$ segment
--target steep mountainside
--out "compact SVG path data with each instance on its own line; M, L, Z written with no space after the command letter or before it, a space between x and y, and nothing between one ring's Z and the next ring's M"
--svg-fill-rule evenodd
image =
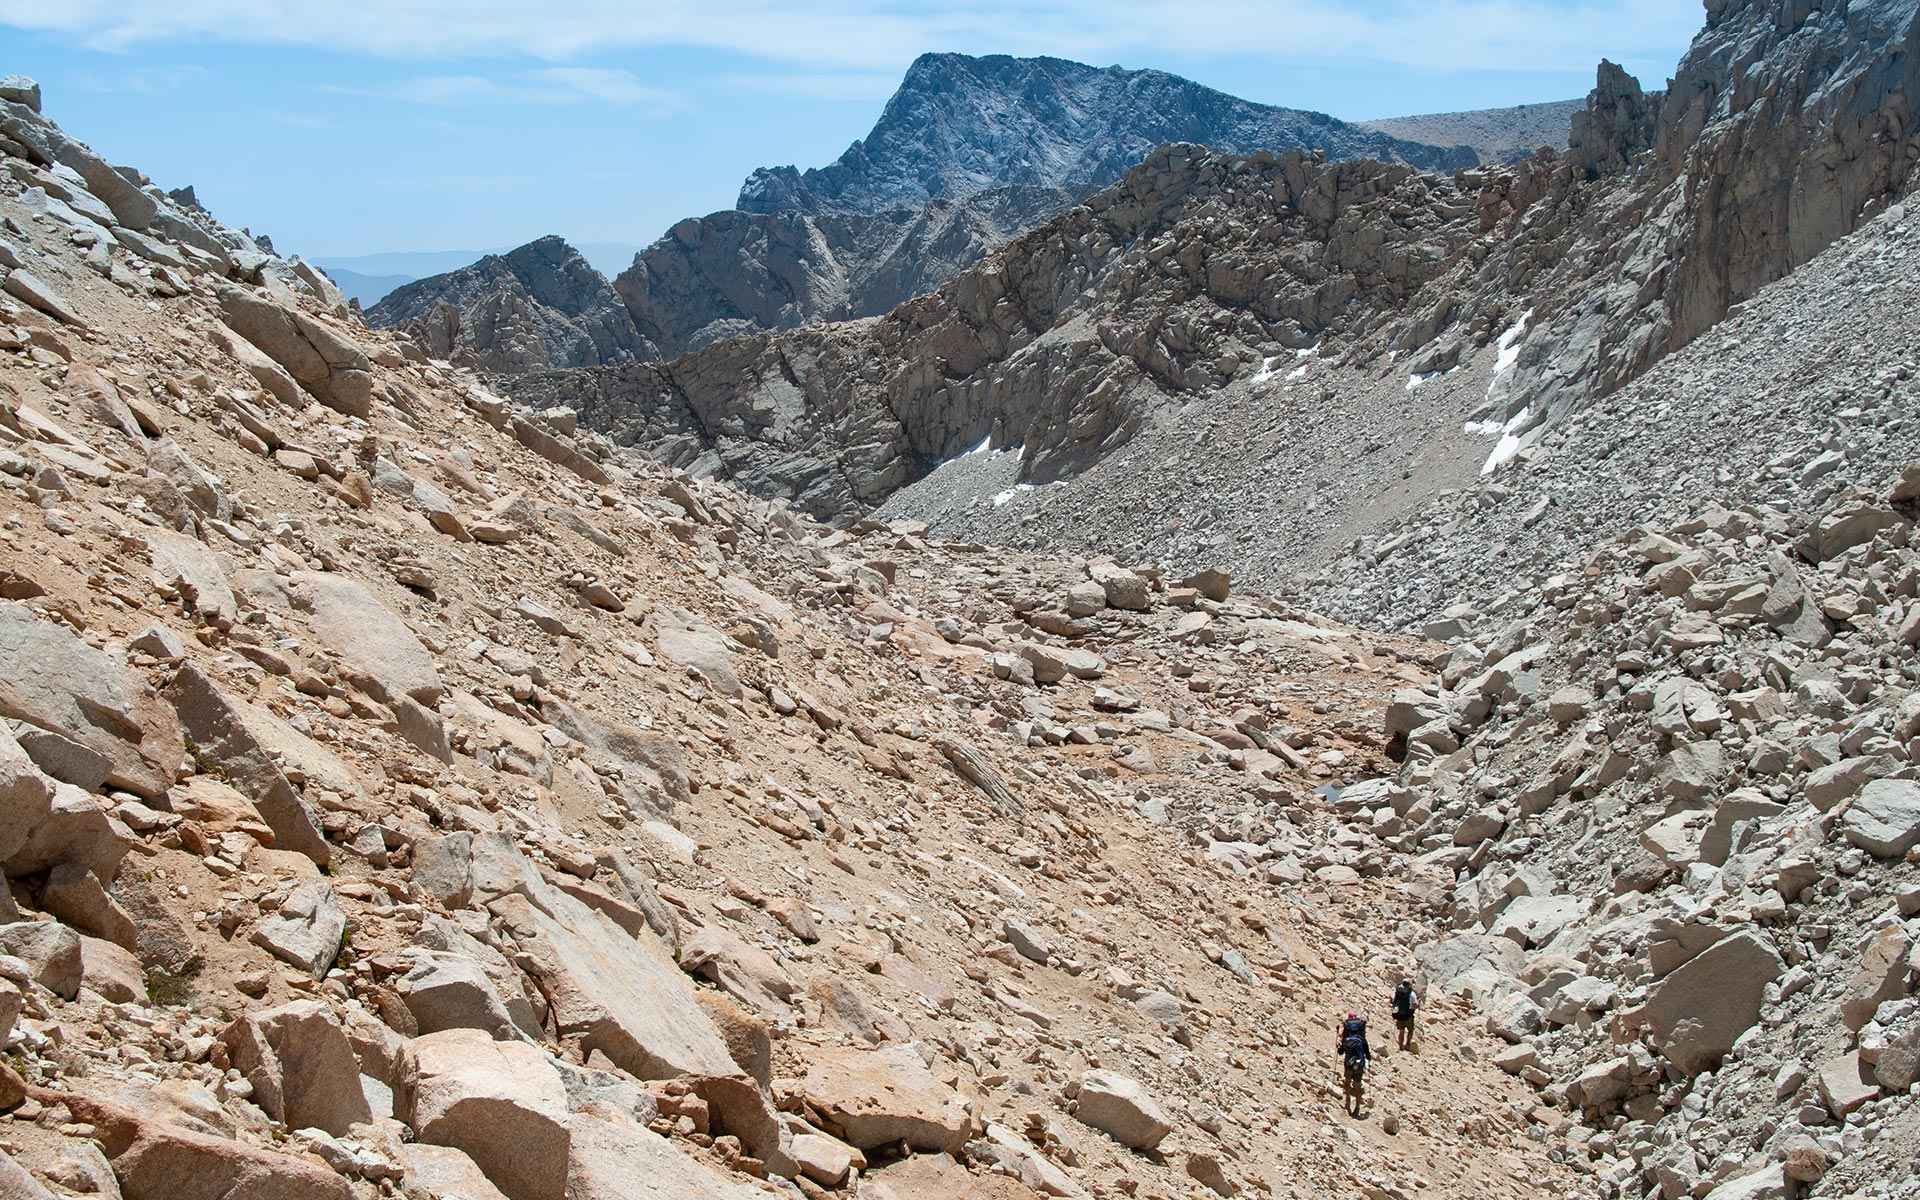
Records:
M992 251L1070 206L1080 196L1058 188L1001 188L956 200L938 200L923 209L877 213L723 212L684 221L644 252L614 283L641 334L668 358L728 337L876 315L933 290Z
M620 300L602 275L560 237L548 236L502 255L489 255L469 267L398 287L368 312L368 321L377 327L402 330L431 355L481 370L511 372L551 366L570 367L653 358L657 352L636 332Z
M19 1200L1096 1200L1219 1197L1549 1200L1911 1200L1920 1151L1920 461L1887 469L1914 430L1916 236L1898 205L1744 305L1733 321L1533 445L1499 441L1493 482L1353 561L1354 585L1424 602L1421 562L1465 602L1414 636L1349 628L1204 571L990 548L905 520L836 527L620 448L565 408L523 409L357 317L332 282L105 161L39 115L37 84L0 78L0 991L0 1195ZM918 305L917 335L957 354L1069 354L1017 322L1075 311L1044 279L1097 278L1111 312L1202 314L1247 286L1304 339L1401 308L1481 226L1471 199L1404 168L1168 150L1013 257L1059 265L1016 277L992 262ZM745 417L795 428L807 400L881 381L906 396L924 377L870 375L865 343L763 336L715 346L790 374ZM1361 370L1304 349L1255 373L1326 397L1336 462L1377 459L1337 391ZM1520 368L1503 352L1397 389L1411 411L1434 389L1481 396ZM1162 321L1158 352L1096 329L1160 393L1198 328ZM1343 1103L1334 1033L1349 1010L1373 1024L1364 1095ZM1712 462L1714 439L1795 426L1790 454ZM1232 419L1232 398L1193 373L1168 407ZM1532 531L1569 565L1542 579L1526 555L1473 554ZM1402 979L1420 1003L1403 1036L1386 1009Z
M1546 145L1563 150L1567 144L1572 117L1587 106L1583 98L1494 109L1418 115L1361 122L1358 127L1401 139L1437 145L1466 145L1474 151L1483 164L1510 164Z
M743 212L875 213L924 207L933 200L961 198L1008 185L1084 191L1108 184L1164 142L1192 142L1238 153L1299 148L1325 151L1330 158L1366 157L1442 171L1476 164L1472 152L1398 140L1315 113L1254 104L1160 71L1098 68L1058 59L926 54L915 61L870 134L827 167L800 171L792 167L760 168L744 183L736 207Z
M1054 59L978 58L948 54L917 59L870 134L830 166L801 173L790 167L756 172L743 187L739 209L683 221L645 250L614 283L651 358L671 358L730 336L882 314L935 288L997 248L1116 180L1161 142L1190 141L1232 152L1318 150L1335 159L1368 158L1441 170L1477 163L1474 152L1395 139L1316 114L1252 104L1162 72L1103 70ZM539 364L523 333L531 327L572 323L573 308L530 316L524 296L504 332L515 344L495 344L503 332L491 310L468 315L476 288L465 273L421 283L402 308L382 305L369 319L389 329L444 303L462 309L462 318L442 317L423 346L438 356L509 371ZM554 350L553 366L580 365L569 352ZM598 362L625 362L623 345ZM571 293L577 285L554 283L546 289Z
M1419 290L1479 229L1473 194L1446 179L1372 162L1328 163L1300 152L1242 158L1184 145L1160 150L1123 180L924 296L876 319L724 341L664 364L527 374L500 382L531 405L566 404L593 425L680 464L733 479L823 518L847 519L982 440L1020 449L1026 473L1043 480L1072 473L1125 443L1168 395L1212 389L1261 362L1259 347L1308 346L1340 332L1370 329Z
M1071 475L1230 382L1318 369L1286 358L1304 349L1357 373L1274 394L1278 409L1214 431L1223 461L1260 456L1259 431L1305 421L1350 444L1383 448L1372 412L1417 407L1429 428L1487 423L1523 449L1596 397L1611 393L1907 190L1917 135L1907 117L1915 0L1878 0L1837 11L1758 4L1716 4L1670 92L1651 94L1607 63L1566 150L1445 181L1390 167L1175 151L993 256L935 294L877 321L715 346L661 367L530 379L512 386L527 397L561 396L623 435L834 519L848 519L985 438L1019 452L1017 474L979 497ZM1159 552L1168 545L1154 510L1121 502L1112 544ZM1269 572L1316 561L1265 559L1275 528L1258 525L1219 548L1240 569ZM1220 498L1224 512L1285 514L1315 500L1284 483ZM1482 457L1460 452L1441 470L1426 459L1413 474L1435 488L1472 483ZM1394 510L1383 504L1311 539L1326 554ZM1161 460L1144 454L1126 460L1145 490ZM1480 375L1479 391L1441 375L1465 364ZM1125 471L1104 490L1132 496Z
M1430 919L1399 855L1352 840L1324 790L1384 769L1389 692L1420 677L1425 646L1329 626L1203 575L1189 585L1112 563L1027 558L934 541L913 524L846 533L619 450L560 411L524 412L357 321L325 279L196 214L181 214L20 104L0 107L0 222L8 230L0 298L0 1084L0 1187L9 1198L510 1200L978 1199L1426 1191L1508 1198L1579 1197L1591 1130L1533 1119L1534 1092L1488 1061L1499 1045L1471 1009L1436 1003L1412 1052L1380 1044L1362 1117L1337 1118L1328 1019L1356 1005L1376 1014Z

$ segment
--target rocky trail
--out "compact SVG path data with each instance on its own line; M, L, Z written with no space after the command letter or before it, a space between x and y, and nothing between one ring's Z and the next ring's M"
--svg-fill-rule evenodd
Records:
M13 99L1 210L8 256L0 545L7 879L3 1154L10 1194L161 1196L743 1196L763 1190L868 1196L1578 1194L1573 1121L1489 1063L1495 1046L1473 1009L1435 1002L1416 1054L1381 1050L1364 1119L1338 1116L1330 1022L1354 1004L1376 1014L1425 934L1400 863L1344 832L1319 789L1381 770L1390 693L1423 677L1421 645L1332 626L1204 575L1191 581L937 541L910 524L841 531L616 449L560 412L525 412L351 320L324 278L144 189L91 191L100 162Z
M1821 81L1897 80L1900 2L1757 7L1715 0L1675 102L1605 71L1569 149L1478 180L1369 164L1167 147L1105 193L884 319L717 343L675 363L522 377L511 390L364 324L327 279L97 155L46 120L28 80L0 91L0 1195L186 1200L1098 1197L1592 1197L1598 1200L1906 1200L1920 1194L1920 558L1906 211L1873 189L1904 172L1905 142L1863 134L1897 107L1897 88L1844 104ZM1808 177L1874 197L1781 246L1759 207L1663 209L1770 117L1718 89L1741 57L1853 156L1799 143L1739 159L1740 179ZM1373 1019L1369 1108L1343 1115L1332 1040L1347 1009ZM1750 255L1737 282L1650 257L1653 243ZM1406 976L1425 1000L1415 1049L1395 1051L1387 997ZM1260 543L1255 492L1297 508ZM1717 303L1732 308L1705 337L1680 334Z

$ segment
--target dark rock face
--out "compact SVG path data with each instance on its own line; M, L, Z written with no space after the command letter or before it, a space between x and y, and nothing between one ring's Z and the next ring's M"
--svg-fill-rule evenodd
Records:
M981 442L1021 447L1032 478L1060 478L1126 442L1157 396L1217 386L1258 356L1253 345L1309 346L1327 335L1367 328L1408 301L1479 229L1471 192L1406 166L1364 161L1330 163L1300 151L1240 157L1185 145L1160 148L1116 184L999 250L936 290L877 318L724 340L666 363L580 372L539 372L499 382L524 404L571 406L588 423L679 466L729 478L827 519L855 518L944 460Z
M742 189L738 209L685 220L645 250L614 285L632 326L624 330L582 263L554 239L395 291L368 314L374 325L407 328L430 354L501 372L670 358L728 337L882 314L937 287L1021 233L1036 227L1118 179L1159 144L1190 141L1230 152L1308 150L1339 160L1366 158L1438 171L1473 165L1480 157L1466 146L1442 148L1354 126L1323 115L1250 103L1163 72L1101 69L1056 59L945 55L917 59L870 134L828 167L803 172L791 167L757 170Z
M1086 192L1116 180L1159 144L1188 141L1231 152L1318 150L1333 158L1371 158L1439 171L1477 164L1477 155L1463 147L1443 148L1392 138L1320 114L1254 104L1160 71L1096 68L1059 59L927 54L916 60L870 134L827 167L802 172L790 167L760 169L744 183L737 207L744 212L874 212L921 208L934 200L962 198L1000 187L1034 186Z
M393 291L365 314L371 326L403 329L431 355L483 370L509 373L547 367L569 367L637 361L658 356L638 333L612 286L563 240L550 235L503 255L491 255L459 271L416 281Z
M924 295L1003 244L1068 207L1077 196L1056 188L1005 188L960 200L941 200L920 209L877 213L723 212L684 221L644 252L614 283L641 334L667 358L732 336L881 314L914 296Z

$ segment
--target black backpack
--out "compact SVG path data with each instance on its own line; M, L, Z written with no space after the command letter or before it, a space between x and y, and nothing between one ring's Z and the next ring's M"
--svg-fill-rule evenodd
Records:
M1347 1070L1352 1073L1358 1073L1364 1066L1366 1058L1366 1027L1364 1019L1349 1019L1343 1024L1339 1048L1345 1059Z
M1396 988L1393 999L1393 1015L1400 1020L1408 1020L1414 1015L1415 999L1413 989L1404 983Z

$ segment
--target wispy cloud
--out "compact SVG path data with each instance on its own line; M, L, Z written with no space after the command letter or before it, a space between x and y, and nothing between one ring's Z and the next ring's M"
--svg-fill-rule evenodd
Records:
M635 76L625 70L579 67L558 67L502 74L444 74L411 76L388 84L365 87L334 86L329 90L420 104L445 106L603 103L619 105L636 105L665 110L684 110L685 104L671 93L642 84Z
M563 5L528 5L519 0L123 0L0 0L0 23L61 34L99 48L120 49L157 42L200 41L295 45L397 58L527 54L558 63L639 46L674 45L716 48L801 66L810 72L893 72L923 49L1059 54L1096 62L1162 60L1166 54L1254 56L1282 63L1380 62L1429 70L1562 70L1591 68L1597 47L1620 61L1666 62L1702 22L1699 5L1668 0L1185 0L1030 0L1014 13L1004 0L952 0L939 6L890 0L573 0Z
M814 99L864 101L888 98L899 86L899 73L875 72L801 72L789 73L733 74L718 81L725 86L756 93Z
M76 75L74 82L80 87L91 92L111 94L157 94L175 91L195 84L210 75L206 68L195 65L166 67L130 68L109 73L90 71Z

